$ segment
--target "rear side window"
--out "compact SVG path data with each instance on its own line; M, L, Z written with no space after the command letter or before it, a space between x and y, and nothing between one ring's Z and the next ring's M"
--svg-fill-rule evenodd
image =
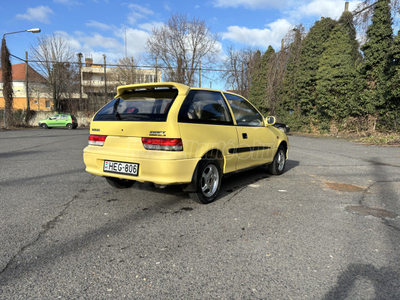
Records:
M179 113L178 122L195 123L216 124L225 125L229 125L233 124L233 122L228 109L225 101L221 93L217 92L207 91L201 91L191 90L182 105Z
M166 121L169 110L178 93L177 89L162 89L158 90L138 90L122 94L120 97L113 100L101 109L94 117L94 121L150 121L161 122Z

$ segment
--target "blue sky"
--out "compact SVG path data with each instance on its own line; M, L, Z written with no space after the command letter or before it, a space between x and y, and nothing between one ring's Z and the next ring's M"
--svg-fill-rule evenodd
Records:
M323 17L339 18L344 9L345 1L335 0L216 0L191 1L174 0L158 1L154 0L144 1L82 0L46 0L12 1L2 0L0 6L0 34L38 27L42 30L41 34L48 35L55 33L63 36L67 39L72 50L87 55L91 55L95 63L102 63L103 59L102 55L106 53L109 63L115 62L125 54L125 34L127 43L128 56L145 57L145 44L153 26L158 26L168 20L172 13L184 13L205 21L206 25L211 27L211 31L219 35L220 56L223 57L227 45L232 45L236 48L254 47L264 51L270 44L278 51L280 47L280 42L290 28L301 23L307 28L311 27L315 21ZM36 41L36 35L28 32L5 36L10 53L24 59L25 54ZM350 11L361 1L350 1ZM20 63L13 59L12 63Z

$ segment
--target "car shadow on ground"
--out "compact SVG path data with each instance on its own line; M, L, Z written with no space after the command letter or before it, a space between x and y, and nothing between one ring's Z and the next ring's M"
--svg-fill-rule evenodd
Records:
M218 195L215 201L221 198L229 195L249 185L275 176L268 173L267 167L260 167L236 173L230 174L227 176L223 177L220 190ZM154 184L150 183L142 183L136 182L131 188L141 190L145 190L150 192L159 193L170 195L180 196L183 198L189 198L188 193L182 191L182 186L178 185L167 186L163 188L157 188ZM286 173L295 168L299 165L299 161L292 160L288 160L285 168L285 172L279 176L285 176Z

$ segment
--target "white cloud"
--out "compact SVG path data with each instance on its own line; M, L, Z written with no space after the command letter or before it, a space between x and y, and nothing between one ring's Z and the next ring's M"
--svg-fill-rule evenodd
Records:
M64 38L65 38L66 41L69 47L73 50L78 52L81 51L82 47L81 43L75 38L68 34L67 32L63 31L57 31L53 33L57 35L58 35Z
M124 42L121 46L120 54L124 54L125 50L125 34L126 34L126 43L127 55L130 56L137 57L144 53L146 44L149 34L147 31L140 30L132 28L127 28L125 29L121 29L116 32L115 31L115 35L124 41Z
M168 2L165 2L164 5L164 9L168 11L171 11L172 10Z
M250 9L269 8L267 7L276 8L281 8L287 5L287 3L291 1L285 0L278 1L276 0L215 0L214 2L214 6L216 7L220 7L224 8L231 7L237 8L242 6L246 8Z
M50 23L49 16L55 13L47 6L39 6L35 8L28 8L25 14L17 14L16 17L18 19L24 19L26 20L39 22L46 23Z
M154 14L155 13L151 10L145 7L135 4L129 4L128 7L131 11L128 15L127 19L128 19L129 24L134 24L140 19L146 18L149 16Z
M153 28L157 27L161 27L165 24L162 22L153 22L151 23L147 23L139 24L138 26L139 28L144 30L148 32L151 32Z
M345 5L345 1L329 0L314 0L307 4L300 6L292 11L291 14L293 17L297 16L302 18L307 17L315 16L322 17L329 17L334 19L338 19L344 11ZM361 3L361 1L349 1L349 10L352 11L357 5Z
M267 48L271 44L275 49L281 46L281 40L286 34L293 25L285 19L279 19L274 22L267 25L267 28L261 29L250 29L246 27L232 26L228 27L228 32L222 33L222 39L225 40L232 40L232 41L251 46L259 47L263 47Z
M90 20L92 21L87 22L85 26L94 27L101 30L110 30L115 28L114 26L103 23L96 21Z

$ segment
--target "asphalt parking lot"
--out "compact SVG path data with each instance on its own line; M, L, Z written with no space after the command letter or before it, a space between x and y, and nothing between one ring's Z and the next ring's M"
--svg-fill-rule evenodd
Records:
M289 135L290 155L286 171L282 176L271 176L262 168L224 178L218 200L208 205L194 203L179 187L156 188L151 184L136 183L131 189L119 190L111 188L104 179L85 172L82 155L89 133L87 129L68 130L56 129L45 130L0 131L0 299L400 299L400 148L361 145L344 140Z

